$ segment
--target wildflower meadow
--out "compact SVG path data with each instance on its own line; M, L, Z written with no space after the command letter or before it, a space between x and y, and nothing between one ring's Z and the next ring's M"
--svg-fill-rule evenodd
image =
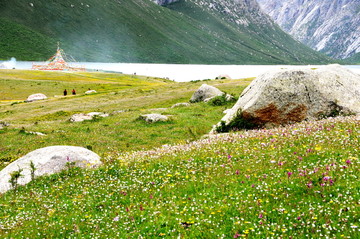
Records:
M103 164L99 169L83 170L69 164L65 171L49 176L38 177L25 186L16 186L16 178L21 177L21 172L13 177L14 189L0 195L0 238L217 238L360 238L360 185L359 180L360 136L360 123L359 116L329 118L318 121L309 121L272 129L249 130L215 135L206 135L223 116L223 111L232 107L233 102L226 105L212 105L204 102L191 104L187 107L171 108L174 103L188 102L192 94L203 82L176 83L163 79L151 79L146 77L101 73L76 74L12 70L0 72L0 91L8 92L0 100L0 120L10 125L0 129L0 169L22 156L36 149L53 145L73 145L90 149L101 156ZM205 81L223 91L237 96L253 79ZM76 123L69 122L70 115L94 111L107 112L110 116L106 118ZM138 120L139 115L154 112L172 116L171 121L151 124ZM29 93L43 92L49 96L47 100L29 103L21 102ZM65 88L77 88L77 96L55 96ZM87 95L80 92L90 87L98 92L93 95ZM41 131L42 135L27 133Z
M358 238L360 234L359 213L359 139L360 125L355 116L332 118L314 122L306 122L269 130L257 130L212 136L188 144L166 145L155 150L120 153L111 151L105 158L105 166L97 170L85 171L75 168L56 175L37 179L25 187L21 187L15 192L10 192L0 197L0 236L4 238L205 238Z

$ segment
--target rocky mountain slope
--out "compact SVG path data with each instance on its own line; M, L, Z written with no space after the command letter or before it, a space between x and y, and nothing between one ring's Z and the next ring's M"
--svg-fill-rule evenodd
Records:
M291 0L287 1L269 0L257 0L264 11L270 15L285 31L289 33L297 39L314 49L322 52L332 57L344 59L360 52L360 0Z
M92 0L64 0L60 2L41 0L30 2L26 0L0 0L0 9L0 59L15 57L19 60L46 60L55 50L57 41L61 42L62 48L80 61L130 62L177 63L216 64L283 64L328 63L329 59L294 40L286 34L266 15L261 12L256 0L237 0L225 1L203 0L107 0L100 1Z

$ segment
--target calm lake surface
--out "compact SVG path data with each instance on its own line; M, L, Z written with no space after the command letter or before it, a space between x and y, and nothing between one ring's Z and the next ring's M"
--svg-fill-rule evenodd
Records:
M270 70L285 68L317 68L317 65L296 66L290 65L197 65L175 64L151 64L129 63L104 63L82 62L84 63L72 64L73 66L80 65L84 66L88 69L94 70L120 72L126 74L133 74L157 77L166 78L179 82L185 82L195 80L213 79L222 75L227 75L234 79L253 77L255 77ZM31 69L33 62L24 62L18 61L16 64L16 69ZM343 66L358 74L360 74L360 65L351 65L347 66ZM36 62L36 64L43 64L43 62Z

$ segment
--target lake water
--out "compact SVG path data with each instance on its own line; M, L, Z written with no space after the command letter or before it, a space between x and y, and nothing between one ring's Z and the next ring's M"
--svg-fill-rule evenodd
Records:
M197 65L175 64L152 64L130 63L101 63L85 62L76 64L84 66L88 69L103 71L107 71L120 72L126 74L133 74L157 77L166 78L179 82L185 82L195 80L213 79L222 75L227 75L234 79L246 78L251 77L255 77L270 70L285 68L317 68L317 65L298 66L280 65ZM24 62L18 61L16 64L16 69L31 69L33 62ZM360 65L345 66L345 67L360 75ZM39 62L35 63L39 65Z

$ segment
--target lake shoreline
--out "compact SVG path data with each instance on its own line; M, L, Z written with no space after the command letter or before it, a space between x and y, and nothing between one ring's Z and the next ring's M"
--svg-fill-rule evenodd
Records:
M117 72L127 74L133 74L170 79L177 82L186 82L199 80L212 79L226 75L231 78L236 79L256 77L270 70L289 68L308 68L308 69L320 67L324 65L204 65L170 64L140 63L107 63L85 62L80 62L78 63L70 63L74 66L83 66L87 69L93 71ZM40 64L44 64L44 62L31 62L17 61L15 68L18 69L31 69L33 63ZM360 65L342 65L355 73L360 74Z

